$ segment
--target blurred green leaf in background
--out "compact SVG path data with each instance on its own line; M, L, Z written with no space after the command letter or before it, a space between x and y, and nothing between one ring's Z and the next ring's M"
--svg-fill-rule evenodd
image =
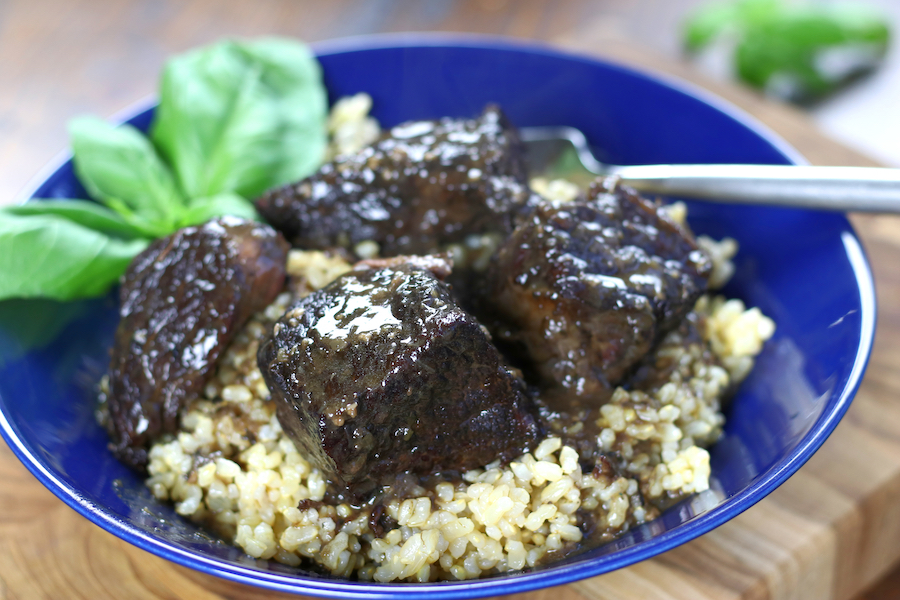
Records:
M801 103L807 103L820 99L860 75L877 67L885 56L892 35L887 19L875 9L861 2L828 4L783 0L730 0L706 5L692 15L685 24L682 42L689 53L696 54L724 41L733 47L733 70L735 75L748 84L780 99Z

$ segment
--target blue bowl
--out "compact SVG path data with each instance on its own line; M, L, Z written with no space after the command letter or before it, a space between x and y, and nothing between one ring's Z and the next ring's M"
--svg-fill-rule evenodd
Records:
M237 549L213 539L152 498L142 481L107 452L105 432L95 423L93 387L106 366L117 315L115 297L65 304L41 301L0 302L0 429L15 453L44 485L82 515L123 539L176 563L240 582L278 590L333 597L376 598L428 595L437 599L510 594L565 583L611 571L651 557L690 540L731 519L767 495L805 463L838 424L859 385L870 352L875 324L875 303L871 272L859 242L845 216L802 210L694 203L689 205L690 223L698 233L736 238L740 244L735 276L724 293L759 307L777 323L777 330L730 406L724 437L711 450L712 473L725 497L716 507L700 513L689 500L607 545L531 571L473 581L426 584L377 584L331 579L248 557ZM413 38L375 38L321 46L318 51L331 99L365 90L373 97L375 115L385 127L410 119L476 115L489 102L499 103L518 126L571 125L585 132L600 159L616 163L801 163L799 155L750 117L697 89L597 60L507 41L420 36ZM85 197L68 161L37 186L34 197ZM128 120L145 129L153 116L150 108Z

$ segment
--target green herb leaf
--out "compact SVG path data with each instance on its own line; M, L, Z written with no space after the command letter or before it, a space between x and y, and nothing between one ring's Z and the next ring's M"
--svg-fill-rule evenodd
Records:
M252 43L225 42L172 59L163 76L160 104L152 134L153 142L130 125L116 127L92 116L75 119L70 124L76 174L90 195L106 206L83 200L48 200L0 209L0 299L41 297L63 300L102 295L116 282L131 261L153 238L165 236L177 229L223 215L259 218L249 199L274 186L302 178L318 168L326 145L327 96L317 62L304 45L286 40L270 39Z
M209 197L224 192L233 192L248 198L256 197L268 188L305 177L319 166L326 144L327 99L318 63L306 47L296 42L280 39L265 39L248 43L227 41L174 58L166 66L161 83L160 102L151 133L153 141L172 166L182 190L191 198Z
M169 168L163 163L150 142L139 130L127 125L116 127L96 117L81 117L72 120L69 125L73 149L75 169L80 180L91 196L103 202L130 220L141 220L149 227L162 233L168 233L177 221L186 203Z
M819 97L831 91L856 73L875 66L885 54L889 37L889 31L883 19L864 7L856 5L834 5L829 7L809 6L795 6L785 9L777 18L748 29L735 54L737 72L742 79L755 87L764 88L778 97L802 101Z
M194 200L183 216L180 227L199 224L219 216L230 215L255 220L260 218L252 203L242 197L232 193L224 193L214 196Z
M716 2L703 6L689 17L684 26L683 41L685 48L690 52L696 52L707 46L715 39L725 35L740 38L750 28L776 20L782 9L782 0L733 0Z
M684 27L684 45L690 51L700 50L720 36L730 35L735 41L735 71L742 80L777 97L798 101L813 100L833 90L860 72L873 68L884 58L891 34L885 18L868 6L857 3L830 4L794 3L781 0L741 0L736 2L711 4L694 13Z
M82 200L69 200L48 199L44 200L32 200L25 204L0 208L0 219L3 214L22 216L47 215L55 215L87 228L115 237L128 239L140 237L156 237L155 231L145 229L140 223L131 222L121 215L92 201Z
M141 239L126 241L91 229L58 215L50 214L25 216L6 214L0 220L0 286L0 299L42 296L59 300L65 300L102 295L115 283L133 258L148 245L149 241Z
M734 26L738 20L738 11L733 2L720 2L703 7L688 19L684 26L683 41L685 48L691 52L696 52L705 47L730 27Z
M737 11L737 17L741 27L748 28L759 26L779 19L786 5L784 0L739 0L736 5Z

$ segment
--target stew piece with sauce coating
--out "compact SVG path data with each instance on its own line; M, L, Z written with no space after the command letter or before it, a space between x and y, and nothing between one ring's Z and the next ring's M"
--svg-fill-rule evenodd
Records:
M440 276L450 269L439 260L420 260L352 271L293 305L275 325L272 334L259 348L258 363L275 402L281 427L334 485L347 487L358 498L393 477L406 472L422 475L444 470L460 471L482 466L499 458L508 462L535 444L540 432L534 407L518 374L506 367L484 328L455 302L447 285L422 264L430 264Z
M147 465L147 447L162 434L176 432L181 409L198 395L215 370L218 358L250 316L270 304L284 286L288 243L269 226L233 217L223 217L196 227L187 227L156 241L134 259L125 273L120 290L120 321L117 328L109 371L108 405L111 448L124 463L141 470Z

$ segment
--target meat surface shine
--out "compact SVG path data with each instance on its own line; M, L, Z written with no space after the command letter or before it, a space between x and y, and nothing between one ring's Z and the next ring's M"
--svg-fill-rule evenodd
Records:
M479 118L408 122L388 130L373 144L352 155L344 156L326 164L312 177L271 191L257 200L256 205L261 215L297 247L311 249L341 247L351 250L362 241L378 242L383 256L435 253L444 250L447 244L461 242L468 236L495 233L505 237L512 230L516 216L531 199L522 146L517 134L497 107L488 107Z
M536 441L539 431L534 409L520 378L505 366L485 330L453 300L448 287L419 261L352 271L293 305L275 325L271 337L261 345L257 359L275 402L281 426L333 483L345 486L353 496L363 495L394 476L407 472L425 474L445 470L467 470L499 459L512 460ZM431 260L435 273L446 274L447 268Z
M707 288L711 259L698 248L689 231L671 220L653 204L611 178L593 183L585 197L571 202L542 202L500 247L486 275L481 302L496 338L506 343L537 376L543 399L556 409L569 411L601 404L638 361L649 352L663 334L677 325Z
M214 371L218 359L235 334L251 315L271 303L284 286L287 242L269 226L231 217L223 217L196 227L187 227L156 241L134 259L123 277L120 293L120 319L111 358L107 399L110 417L111 448L121 460L138 470L147 465L147 447L161 435L177 431L180 408L198 395Z

